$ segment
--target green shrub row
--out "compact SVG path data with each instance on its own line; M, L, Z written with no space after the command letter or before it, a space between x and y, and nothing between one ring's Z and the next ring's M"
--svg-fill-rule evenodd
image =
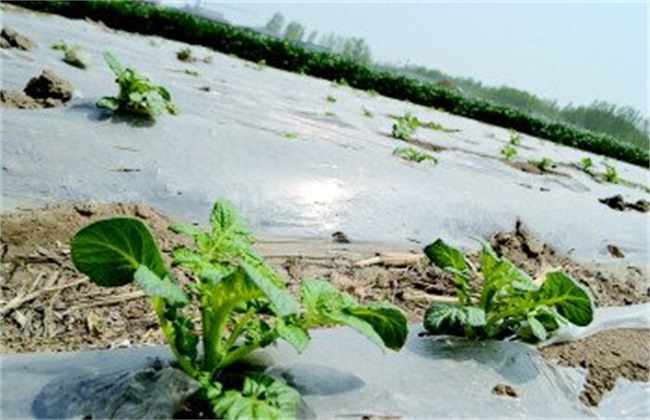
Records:
M364 90L373 90L385 96L439 109L455 114L520 132L645 167L650 166L650 154L648 150L622 143L612 136L596 133L562 124L549 122L531 116L515 108L465 96L447 89L350 61L334 54L312 51L297 45L248 30L212 21L177 10L134 1L98 0L83 1L48 1L14 2L31 9L58 14L72 18L87 18L102 22L109 27L149 35L154 35L211 48L218 51L256 62L262 59L270 66L334 81L344 79L350 86Z

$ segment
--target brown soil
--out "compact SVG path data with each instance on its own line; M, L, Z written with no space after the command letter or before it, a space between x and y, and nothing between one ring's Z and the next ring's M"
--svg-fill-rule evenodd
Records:
M608 198L599 199L599 203L600 202L615 210L620 211L625 211L629 210L636 211L644 213L650 212L650 203L646 200L641 199L635 202L626 202L621 195L616 195Z
M0 90L0 106L4 107L24 109L45 108L57 107L70 100L72 97L74 90L73 86L67 81L61 78L51 71L46 69L42 72L40 76L32 78L26 86L23 92Z
M503 162L510 166L523 172L538 175L557 175L565 177L569 177L569 175L564 173L553 170L554 169L543 170L538 166L529 162L523 161L513 161L502 159Z
M163 344L164 340L158 330L157 321L141 292L131 285L115 289L103 289L89 282L86 277L75 270L69 258L69 240L78 229L96 219L119 215L136 217L147 222L158 238L165 256L177 245L188 243L186 239L168 231L169 219L145 205L120 203L82 203L0 215L2 298L0 302L1 353L41 351L60 351L133 345ZM330 240L269 240L257 242L258 251L269 260L288 281L293 291L303 277L323 277L363 301L387 300L405 309L412 322L421 322L424 311L431 302L448 299L455 289L452 278L427 262L420 252L378 253L375 245L337 240L345 233L339 232ZM598 306L649 302L647 275L641 269L629 268L617 270L581 266L558 254L545 244L537 242L519 222L514 232L496 234L492 241L494 249L512 260L531 275L538 276L551 269L563 269L590 289ZM555 346L542 350L547 357L561 359L563 363L588 367L591 377L583 401L596 404L618 376L624 376L634 380L648 380L648 331L614 332L603 333L585 340ZM624 334L625 351L620 349L620 334Z
M557 346L553 346L542 349L542 353L546 358L558 360L561 365L570 366L580 366L589 370L586 385L580 397L583 402L588 405L598 405L604 393L614 388L617 378L623 377L633 381L650 381L650 332L646 330L618 330L605 333L599 333L578 342L572 342Z
M3 27L0 33L0 48L4 48L7 49L11 48L15 48L26 51L30 50L36 46L30 39L25 36L20 34L14 30L8 27Z

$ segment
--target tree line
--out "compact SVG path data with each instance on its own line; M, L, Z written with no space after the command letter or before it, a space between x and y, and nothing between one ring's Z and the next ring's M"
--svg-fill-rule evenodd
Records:
M614 136L621 141L646 149L650 147L650 121L640 111L628 106L619 106L603 101L596 101L586 106L577 106L570 104L563 107L558 105L556 101L540 98L528 92L507 86L496 87L485 86L480 82L470 78L452 77L438 70L416 65L407 65L381 64L373 63L370 48L363 39L352 37L347 38L330 33L319 37L316 29L307 34L307 27L296 21L286 22L285 17L279 12L273 15L264 28L267 34L317 50L331 52L360 63L410 77L471 96L501 104L509 105L535 116L554 122L566 123L595 132L604 133Z
M629 106L620 106L604 101L595 101L587 106L570 104L562 107L553 100L543 99L531 93L511 87L503 86L498 87L486 86L480 82L470 78L452 77L438 70L416 65L401 66L392 64L382 64L381 68L463 93L472 96L498 103L512 106L532 115L556 122L567 123L596 132L609 134L624 142L644 148L650 147L650 121L638 110Z
M307 28L299 22L291 21L285 25L285 17L279 12L274 14L264 27L264 31L268 34L292 42L300 44L308 48L325 51L338 54L348 59L367 65L372 64L372 58L370 49L364 39L355 37L343 37L330 33L319 37L317 30L312 30L307 36Z

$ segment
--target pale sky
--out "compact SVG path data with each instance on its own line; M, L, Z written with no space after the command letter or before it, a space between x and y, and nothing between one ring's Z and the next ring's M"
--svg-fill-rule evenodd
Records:
M331 32L346 37L354 36L365 39L373 54L373 59L383 62L416 64L439 70L453 76L469 77L490 86L504 85L525 90L547 99L556 99L559 104L587 105L596 100L632 106L648 115L649 81L648 49L650 10L648 1L540 1L496 2L492 1L420 2L396 1L318 2L306 0L290 2L228 1L202 0L201 5L222 12L232 23L250 26L263 26L277 10L284 15L287 23L293 19L307 27L307 34L315 29L321 35Z

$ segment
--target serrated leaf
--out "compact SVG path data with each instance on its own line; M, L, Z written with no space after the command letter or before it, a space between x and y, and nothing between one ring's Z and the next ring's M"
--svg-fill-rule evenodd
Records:
M484 310L480 308L470 306L466 306L461 309L465 312L465 319L467 324L473 327L483 327L487 324L486 319L486 315Z
M75 234L71 242L71 252L72 260L76 267L89 277L91 281L101 286L114 287L123 285L133 281L135 272L143 265L161 278L168 276L168 272L165 266L156 243L147 226L139 220L130 218L113 218L95 222L83 228Z
M457 273L465 277L470 275L471 270L462 252L448 245L441 239L437 239L436 241L424 248L425 255L435 264L442 269L453 269Z
M297 314L300 310L300 305L288 291L279 287L269 279L259 274L255 269L243 261L240 265L248 277L264 294L275 308L278 315L282 317L293 314Z
M561 272L553 272L548 274L538 293L541 298L540 303L549 306L554 306L559 314L575 325L581 326L585 326L591 323L593 319L593 306L590 298L586 291L581 288L574 279Z
M460 336L464 335L466 320L466 313L460 308L454 305L443 303L435 303L426 310L424 317L424 328L429 332L433 334L443 334Z
M160 297L173 306L182 306L188 303L188 298L179 286L168 277L160 278L145 265L141 265L134 274L134 280L145 293L147 296L154 297Z
M338 290L330 283L322 280L312 279L306 279L302 282L301 289L301 300L305 310L308 319L309 327L331 325L332 321L328 315L333 312L339 312L344 308L353 306L357 304L355 300L351 296L344 292Z
M239 237L252 239L250 233L236 211L233 205L229 201L221 200L216 202L210 215L210 223L212 227L212 232L213 236L222 236L230 238Z
M297 391L281 382L265 375L256 375L245 377L242 391L232 390L227 391L212 401L214 411L218 418L239 419L277 419L296 418L296 409L301 396Z

